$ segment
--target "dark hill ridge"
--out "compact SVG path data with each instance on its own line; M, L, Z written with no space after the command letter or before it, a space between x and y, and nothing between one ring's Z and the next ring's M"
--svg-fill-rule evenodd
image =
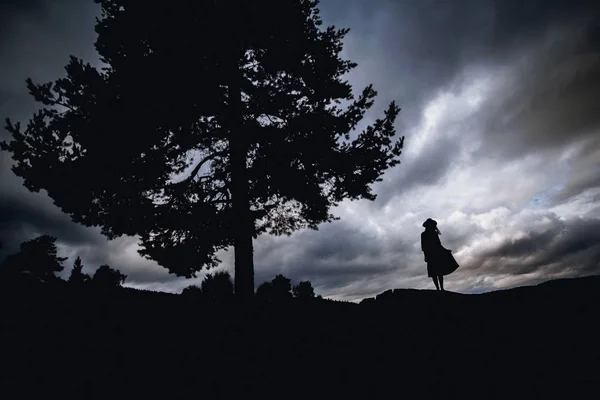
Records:
M445 296L446 299L454 299L465 296L470 297L510 297L519 296L522 292L529 296L540 296L564 293L568 293L575 296L593 293L600 287L600 275L594 275L586 277L558 279L547 281L531 286L524 286L487 292L476 294L465 294L448 291L444 293L437 293L432 290L406 289L390 289L374 297L363 299L359 304L370 304L376 301L381 304L411 299L413 300L430 298L433 294Z
M76 394L79 398L145 396L173 398L287 397L318 398L442 398L462 397L491 398L594 398L598 392L600 363L598 311L600 276L548 282L535 286L474 295L418 290L395 290L359 304L318 300L269 305L201 304L178 295L129 289L106 291L74 290L66 285L22 288L4 287L0 293L0 385L7 394L15 387L20 395L5 398L29 398L28 393L47 396Z

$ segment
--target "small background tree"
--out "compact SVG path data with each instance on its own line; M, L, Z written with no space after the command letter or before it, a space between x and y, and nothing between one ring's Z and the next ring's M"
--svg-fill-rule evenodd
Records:
M286 277L281 274L277 274L271 282L271 287L272 293L274 300L279 301L285 301L293 298L292 291L291 279Z
M78 256L74 262L73 268L69 277L68 282L74 284L79 284L77 285L83 284L89 281L90 277L86 274L82 272L83 266L81 258Z
M271 283L270 281L266 281L259 285L256 290L256 299L260 301L261 302L266 303L270 302L272 297L271 293L272 291L271 287Z
M263 302L272 303L282 303L288 301L293 297L292 290L291 280L279 273L275 278L268 282L265 282L259 286L256 293L257 299Z
M119 287L126 281L126 276L119 271L114 269L107 265L101 265L95 272L92 278L92 282L95 286L103 288L112 288Z
M233 297L234 287L230 274L226 271L219 271L215 273L206 275L201 284L201 290L202 298L208 301L227 301Z
M200 300L202 295L202 291L200 287L196 285L191 285L184 288L181 293L182 296L189 299Z
M41 235L31 240L21 243L19 252L8 256L4 261L0 267L0 271L4 276L19 279L19 278L38 282L55 282L60 279L55 274L64 270L62 263L68 259L67 257L58 257L58 251L55 243L57 238L49 235Z
M314 290L310 281L302 281L293 287L293 293L295 298L305 299L310 298L314 298L315 294Z

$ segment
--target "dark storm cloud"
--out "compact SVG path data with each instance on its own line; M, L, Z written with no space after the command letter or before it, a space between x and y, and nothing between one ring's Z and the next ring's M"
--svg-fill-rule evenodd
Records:
M374 82L384 98L393 98L412 115L411 110L419 111L421 103L434 91L451 82L465 65L474 62L482 63L491 58L495 62L504 62L508 55L517 51L524 45L565 24L591 14L597 10L596 2L591 0L557 1L534 0L525 2L514 0L465 0L457 2L433 0L411 1L374 0L367 2L359 0L326 0L321 3L325 22L352 28L348 37L348 57L367 64L369 72L360 80Z
M485 260L481 266L470 265L466 268L477 268L479 274L488 273L492 275L505 273L516 275L535 273L540 276L555 274L569 270L578 275L600 274L600 219L586 219L578 218L564 221L554 218L550 227L544 231L536 232L529 232L525 237L517 239L510 239L496 247L482 254L479 259Z
M480 36L472 34L478 29L489 26L490 11L484 2L469 0L465 6L457 7L452 2L412 1L360 1L332 0L321 3L326 22L351 28L345 49L347 57L360 63L353 80L359 87L371 81L379 91L381 104L385 101L396 100L403 109L399 122L402 128L410 127L419 117L422 105L434 91L450 82L465 63L471 51L477 48Z
M0 90L0 109L2 109L6 104L9 100L11 96L9 93L2 90Z
M539 257L537 261L537 265L533 264L530 268L534 268L538 266L555 262L562 262L564 267L568 267L571 262L573 267L577 267L578 263L585 273L595 272L596 273L600 272L600 219L587 219L578 218L567 223L564 230L549 247L545 254Z
M58 210L53 208L49 202L31 201L32 196L28 196L22 195L22 197L14 197L10 198L0 197L0 236L6 239L5 243L16 244L12 241L18 241L17 244L35 232L39 234L49 234L69 243L73 245L94 242L98 240L97 232L75 224L70 221L69 217Z
M555 221L556 225L546 231L538 233L536 232L529 232L525 237L509 240L497 248L487 253L485 257L494 258L514 258L527 257L533 254L543 252L550 247L549 246L558 236L564 229L564 225L558 221Z
M532 153L547 153L549 159L559 157L561 152L572 146L580 146L568 160L571 171L562 190L552 201L557 205L591 188L600 187L597 171L600 167L600 105L597 98L600 91L600 19L597 12L578 24L565 25L544 37L539 45L521 53L511 76L486 104L480 118L484 141L479 153L480 157L495 157L506 160L519 158Z
M446 175L448 171L448 167L453 163L460 148L460 142L454 138L448 136L438 138L434 143L430 142L419 154L417 158L406 161L400 165L395 173L394 179L389 173L384 182L376 186L378 195L374 207L381 207L391 198L395 195L402 192L406 192L418 186L432 186L438 184Z
M495 13L491 45L502 50L507 50L511 48L519 48L522 40L542 34L546 31L554 29L559 26L592 14L598 10L597 0L577 0L573 1L553 0L530 0L526 1L506 0L495 0L492 2Z
M322 1L323 13L326 21L351 28L346 47L347 56L360 64L351 81L360 87L372 81L380 93L380 102L371 115L376 115L385 101L396 100L403 109L398 119L399 134L407 136L406 143L410 147L415 127L419 125L425 104L437 95L439 90L455 91L460 89L461 81L458 77L463 69L471 65L490 67L510 64L524 50L536 45L544 37L567 27L576 27L578 21L589 20L597 11L596 2L585 0L567 1L467 0L458 2L442 1L398 1L376 0L368 2L345 0ZM428 143L429 148L414 159L404 158L404 163L386 175L385 182L377 186L381 205L399 189L436 183L446 172L457 155L460 146L447 147L447 139ZM543 139L522 134L528 126L539 125L538 133L543 131L544 112L550 107L538 106L532 113L526 112L510 127L511 135L506 135L508 127L494 137L514 144L527 140L534 144ZM599 103L589 101L596 88L594 83L588 90L571 91L573 105L578 102L580 109L572 115L585 112L592 118ZM522 82L517 81L515 87L493 95L508 109L523 97ZM515 110L489 107L494 110L492 115L480 117L479 128L493 133L496 119L504 118ZM540 83L553 77L543 75L544 62L540 61L530 73ZM526 151L532 148L515 144L514 147ZM558 59L571 49L567 48L557 54ZM529 76L524 78L525 84L531 80ZM536 96L529 91L525 97ZM588 38L597 37L590 31ZM515 130L516 125L522 125L522 129ZM481 152L490 152L486 146ZM465 125L464 130L472 128Z
M314 234L315 238L310 243L303 254L310 258L322 260L333 260L343 262L351 261L359 256L373 257L381 253L383 243L377 241L377 238L360 231L355 227L340 222L335 223L322 226L319 232ZM337 235L340 231L344 232L344 235Z
M596 28L597 20L594 24L589 23L580 31L559 31L545 39L545 43L539 49L534 49L528 54L524 54L514 78L510 79L487 108L488 118L484 126L484 131L488 136L486 150L496 148L504 154L518 156L528 152L563 146L589 136L596 136L600 127L600 104L597 100L600 87L600 52L596 40L589 32Z
M12 21L16 18L20 18L24 15L39 15L44 13L47 8L47 0L2 0L0 3L0 36L6 28L10 26Z
M574 175L569 177L561 191L552 199L552 204L560 204L569 200L591 188L600 188L600 174L597 173L600 169L600 138L600 129L597 137L593 137L588 140L583 141L579 150L574 152L573 158L579 168ZM600 199L597 198L593 200L596 202Z
M95 39L94 20L100 8L92 1L65 0L45 1L10 1L2 5L7 12L0 12L2 31L0 35L0 91L11 98L30 98L25 87L25 78L30 77L37 82L43 82L64 76L64 67L67 63L71 54L90 62L96 62L97 58L93 45ZM30 110L26 110L23 116L29 116ZM10 116L19 119L22 115ZM34 107L31 102L27 108ZM7 116L3 114L2 121Z

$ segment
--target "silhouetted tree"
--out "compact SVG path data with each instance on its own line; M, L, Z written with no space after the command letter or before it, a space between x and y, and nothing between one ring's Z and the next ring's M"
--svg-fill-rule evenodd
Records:
M195 285L191 285L184 288L181 293L182 296L193 299L201 299L202 295L202 291L201 288Z
M275 300L286 300L292 298L292 289L291 280L280 274L277 274L271 282L272 295Z
M118 270L114 269L107 265L101 265L95 272L92 278L92 282L95 286L106 288L119 287L124 283L127 276L123 274Z
M83 266L82 262L80 257L78 256L74 262L72 270L68 280L69 283L78 284L82 284L86 282L90 279L88 275L82 272Z
M0 269L5 276L16 277L23 277L40 282L52 282L59 279L55 274L63 270L62 263L69 258L57 256L57 248L55 243L57 238L49 235L41 235L31 240L21 243L19 252L8 256L4 261Z
M95 46L105 66L101 71L73 56L66 67L67 77L40 85L27 78L27 86L34 99L47 107L35 113L25 129L6 119L13 141L0 143L2 149L10 152L17 164L12 168L31 192L43 189L73 221L89 226L99 226L109 239L125 234L141 236L141 253L180 276L193 277L204 266L217 266L216 252L233 244L235 251L235 293L243 298L254 294L253 239L262 233L285 234L338 219L329 210L345 198L375 200L371 187L387 169L399 163L404 137L394 141L394 122L400 110L393 101L381 117L356 135L352 134L377 96L370 84L356 98L344 76L357 65L340 57L347 29L323 28L316 0L208 1L133 2L124 0L99 0L103 14L96 26L98 36Z
M314 290L310 281L302 281L293 287L293 291L294 297L299 298L314 298L315 294Z
M280 274L277 274L275 278L268 282L265 282L259 286L256 292L256 296L260 301L265 302L281 303L293 298L291 280Z
M256 290L256 299L262 302L270 302L272 297L272 291L271 282L264 282L258 286Z
M210 274L206 275L201 284L201 291L203 299L210 301L223 301L229 299L233 296L234 289L230 274L226 271L219 271L214 274Z

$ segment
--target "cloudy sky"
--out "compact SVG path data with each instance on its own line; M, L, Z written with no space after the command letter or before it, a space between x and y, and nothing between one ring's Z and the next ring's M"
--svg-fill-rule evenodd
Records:
M344 202L334 211L342 220L322 226L319 231L300 231L289 237L264 236L255 241L256 285L281 273L297 281L309 279L323 297L354 301L394 288L431 288L419 242L423 221L429 217L437 219L443 245L452 250L461 267L445 280L447 289L468 294L535 283L552 278L600 274L600 10L593 0L322 0L321 8L325 23L352 29L345 41L344 56L360 64L348 78L357 90L372 82L380 95L369 118L378 117L388 101L395 100L403 108L397 122L397 132L407 138L401 164L385 174L383 182L376 185L377 201ZM28 76L39 82L60 78L70 53L95 63L93 26L98 7L91 0L0 0L0 116L26 121L36 108L23 83ZM7 153L0 153L0 235L5 243L0 258L16 249L20 242L45 233L57 236L62 254L68 256L66 276L75 257L80 255L89 273L105 262L128 275L128 286L175 292L202 279L185 280L168 274L163 268L137 255L137 238L125 237L109 242L97 230L74 225L43 193L31 194L10 170L12 161ZM225 252L221 268L232 271L232 252ZM0 139L8 139L7 131L1 131Z

